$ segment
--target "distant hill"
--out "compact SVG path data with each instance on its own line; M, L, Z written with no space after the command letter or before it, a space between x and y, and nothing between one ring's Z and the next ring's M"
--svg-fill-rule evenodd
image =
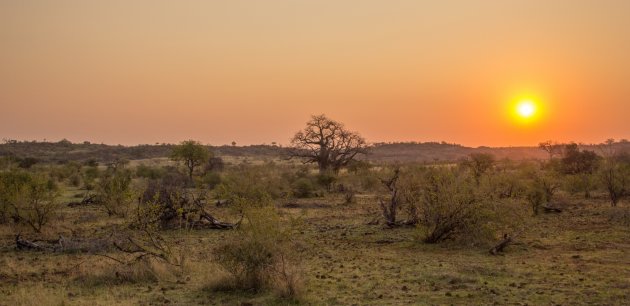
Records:
M456 144L451 144L443 142L426 142L424 143L385 143L377 144L372 148L371 153L366 159L371 160L389 162L418 162L457 161L467 156L472 153L488 153L493 155L498 159L503 159L505 158L514 160L535 159L542 159L547 157L546 153L537 147L507 147L501 148L481 147L477 148L467 147Z
M134 160L164 157L168 157L173 148L174 144L163 144L130 146L83 143L72 143L66 140L54 142L17 141L10 140L0 145L0 156L13 156L17 158L33 158L43 162L52 162L61 163L69 161L77 161L82 162L92 160L98 162L108 162L118 159ZM547 153L537 147L479 147L475 148L443 142L426 142L422 143L410 142L403 143L379 143L373 144L368 155L363 159L378 162L442 162L457 161L473 153L488 153L494 155L496 159L528 160L549 158ZM271 157L288 155L290 148L272 145L230 146L209 146L218 156L260 156ZM615 149L630 152L630 141L621 141L613 145ZM592 150L599 154L601 150L600 145L579 145L583 149Z
M472 153L486 153L491 154L497 159L526 160L547 159L549 154L537 147L479 147L475 148L462 146L457 144L451 144L444 142L435 142L413 143L408 142L404 143L383 143L375 144L371 151L371 154L365 159L386 162L433 162L456 161L466 157ZM615 151L621 151L630 152L630 142L624 140L613 144ZM594 151L600 155L602 149L601 145L589 144L590 145L580 144L580 149Z

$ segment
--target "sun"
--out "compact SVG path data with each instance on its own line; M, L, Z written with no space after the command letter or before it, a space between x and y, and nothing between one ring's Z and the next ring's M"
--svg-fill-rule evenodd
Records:
M536 107L535 103L531 100L527 99L529 100L521 100L517 105L516 110L518 115L522 118L529 118L535 115L536 111Z

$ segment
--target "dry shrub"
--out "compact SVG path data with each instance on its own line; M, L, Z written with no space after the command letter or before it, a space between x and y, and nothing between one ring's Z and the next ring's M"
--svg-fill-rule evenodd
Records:
M223 283L227 288L233 289L259 291L267 289L275 289L284 297L296 297L300 294L301 280L297 262L298 258L293 250L291 238L293 234L294 226L285 226L279 215L273 207L268 206L247 209L245 213L245 221L242 225L234 234L234 239L219 247L216 254L217 263L230 275L230 281Z
M436 168L428 168L416 179L414 184L406 186L413 192L406 191L408 201L414 201L419 211L421 230L424 242L429 243L437 243L445 241L455 241L468 244L477 245L485 244L496 239L497 233L513 232L521 221L519 203L512 201L497 201L477 187L475 178L458 169Z

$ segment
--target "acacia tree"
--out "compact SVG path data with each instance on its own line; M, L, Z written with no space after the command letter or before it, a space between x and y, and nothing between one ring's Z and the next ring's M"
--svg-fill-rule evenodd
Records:
M193 140L187 140L182 142L174 148L171 154L171 158L172 160L181 162L187 167L188 171L188 175L191 181L193 176L194 169L208 161L210 157L210 153L208 149L204 147L201 143Z
M365 139L361 137L358 133L346 130L343 124L330 119L323 115L313 115L310 121L307 122L304 130L297 132L291 140L291 145L294 147L291 153L292 157L297 157L306 158L306 163L317 163L322 173L328 170L336 172L340 169L345 166L358 155L367 153L367 145Z

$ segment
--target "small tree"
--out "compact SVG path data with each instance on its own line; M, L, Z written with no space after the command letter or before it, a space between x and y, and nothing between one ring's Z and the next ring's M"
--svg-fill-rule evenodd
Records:
M15 173L6 173L0 177L0 201L12 209L11 216L15 222L28 224L35 231L39 233L42 229L55 215L59 208L59 203L56 201L59 195L57 187L52 179L39 175L34 175L21 172Z
M560 183L557 178L553 173L545 172L537 172L533 174L533 178L529 186L526 197L532 208L533 215L538 215L541 207L550 203L555 193L560 186Z
M580 151L577 144L572 143L565 146L564 153L559 165L561 172L568 175L567 180L569 184L568 190L573 192L578 191L584 192L584 198L590 198L590 192L594 187L593 173L598 169L600 157L593 151L585 150Z
M124 216L133 198L133 193L131 189L131 173L128 171L111 171L101 178L96 189L98 201L106 210L109 216L110 215Z
M306 158L306 163L317 163L319 169L322 173L328 170L336 172L353 160L358 154L367 154L367 146L365 140L357 133L346 130L343 124L332 120L323 115L312 116L311 121L308 121L304 130L297 132L291 141L293 147L292 156L297 157Z
M195 168L202 165L208 161L211 155L208 149L204 147L201 143L193 140L187 140L182 142L174 148L171 154L171 159L175 161L182 162L186 167L188 171L188 175L190 180L192 181L193 175Z
M494 165L495 160L493 155L485 153L473 153L469 155L469 158L463 164L468 167L472 172L475 179L476 184L479 185L481 177L484 174Z
M21 193L18 203L19 203L20 218L38 233L40 232L43 226L53 219L60 206L59 202L57 200L59 193L57 187L52 180L46 178L41 176L33 176L31 183L25 186Z

